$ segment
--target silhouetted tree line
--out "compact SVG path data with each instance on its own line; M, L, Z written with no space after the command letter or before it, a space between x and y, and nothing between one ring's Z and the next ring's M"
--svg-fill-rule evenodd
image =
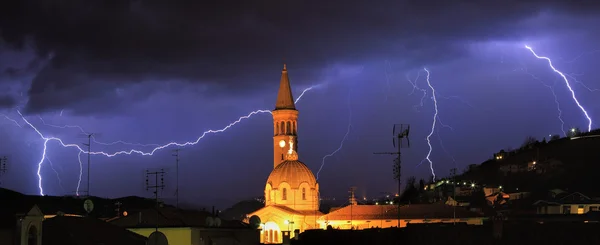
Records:
M407 204L411 204L426 203L427 201L425 189L426 183L424 179L419 180L418 184L416 183L416 179L413 175L407 179L407 180L403 191L399 198L400 199L396 198L395 202L399 201L400 203Z

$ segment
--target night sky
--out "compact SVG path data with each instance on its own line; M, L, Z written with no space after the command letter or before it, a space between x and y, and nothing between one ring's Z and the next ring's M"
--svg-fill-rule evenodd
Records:
M2 186L30 194L39 194L37 171L45 140L23 121L17 110L46 136L61 137L68 145L88 142L76 125L98 134L95 141L107 143L118 141L145 144L194 141L208 129L219 129L256 109L273 109L284 61L287 67L296 99L305 88L317 85L299 100L299 157L316 173L324 157L337 149L352 123L342 149L326 160L319 177L322 197L345 197L350 186L356 186L358 196L373 196L397 190L392 175L392 156L372 154L392 150L392 124L411 123L411 147L403 153L403 176L430 177L429 162L419 165L429 151L427 140L436 110L423 68L430 70L430 81L436 92L438 119L431 138L431 160L438 176L446 176L454 166L461 172L467 165L481 163L501 149L519 146L529 134L540 139L576 127L587 132L588 121L573 99L563 79L551 70L546 60L537 59L524 45L530 45L538 54L553 59L555 67L565 73L579 101L593 120L600 120L600 73L600 25L599 4L592 1L458 1L436 0L406 1L212 1L169 1L159 0L65 1L7 0L0 2L0 111L16 121L0 119L1 154L8 156L8 172L2 176ZM262 194L266 179L272 168L272 116L263 112L240 122L223 133L207 134L197 145L182 147L180 167L181 199L187 203L226 205ZM91 195L114 197L129 195L152 196L145 190L144 171L166 168L164 199L174 199L175 166L172 146L147 155L92 156ZM47 159L41 167L43 194L56 195L75 194L80 170L77 148L64 148L55 140L47 141ZM113 152L134 149L150 152L155 146L92 143L92 151ZM86 166L80 190L85 190ZM85 167L88 155L80 154Z

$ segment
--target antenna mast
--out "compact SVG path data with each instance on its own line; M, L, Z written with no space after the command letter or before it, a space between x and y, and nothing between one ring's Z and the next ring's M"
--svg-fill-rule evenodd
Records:
M393 174L394 178L398 183L398 199L397 203L398 209L397 211L398 215L398 228L402 227L401 226L401 220L400 211L401 203L400 205L401 183L401 149L410 147L409 135L410 129L410 124L393 124L393 145L396 149L397 146L397 152L385 152L373 153L377 154L398 155L394 161L393 170ZM406 144L403 144L404 140L405 138Z
M151 172L148 170L146 170L146 190L148 190L152 189L155 198L156 206L156 232L158 232L159 224L159 189L163 191L165 186L164 183L164 176L165 172L162 168L160 171ZM154 183L151 184L149 180L152 175L154 176ZM159 174L160 176L160 183L159 180Z
M88 139L88 142L82 144L88 147L88 153L87 174L87 195L88 197L91 196L90 193L90 172L91 154L91 138L93 137L94 133L87 133L86 135Z
M0 177L2 177L5 173L6 175L7 169L8 171L7 166L7 158L6 156L2 156L4 157L0 158ZM0 183L1 185L1 181Z
M176 208L179 208L179 162L180 158L179 157L179 153L181 149L175 149L172 151L176 152L172 155L175 156L176 162L176 188L175 192L176 198Z

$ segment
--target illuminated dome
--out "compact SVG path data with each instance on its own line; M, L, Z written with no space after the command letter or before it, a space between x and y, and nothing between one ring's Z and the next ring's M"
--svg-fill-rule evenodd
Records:
M287 183L291 189L298 189L303 182L309 185L309 187L315 188L317 183L316 179L314 175L310 169L303 163L297 160L286 160L281 163L275 168L273 170L269 176L267 182L270 186L277 187L281 185L281 183Z

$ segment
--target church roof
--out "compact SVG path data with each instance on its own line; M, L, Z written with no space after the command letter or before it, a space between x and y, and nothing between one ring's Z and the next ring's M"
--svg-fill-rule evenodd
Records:
M286 66L284 63L284 67L282 71L282 75L280 81L280 85L277 98L275 110L283 110L287 109L292 110L296 110L295 105L287 72Z
M303 163L297 160L287 160L276 166L269 176L267 181L273 188L277 188L281 183L285 182L289 184L291 188L299 188L300 184L304 183L304 182L308 183L310 187L315 187L317 182L315 177L311 170Z
M449 219L455 217L460 219L465 218L478 218L482 215L460 208L454 208L448 205L442 204L412 204L408 205L400 206L400 215L401 219ZM339 209L321 217L324 220L339 220L362 219L366 220L377 219L398 219L398 206L394 205L350 205L343 208Z

